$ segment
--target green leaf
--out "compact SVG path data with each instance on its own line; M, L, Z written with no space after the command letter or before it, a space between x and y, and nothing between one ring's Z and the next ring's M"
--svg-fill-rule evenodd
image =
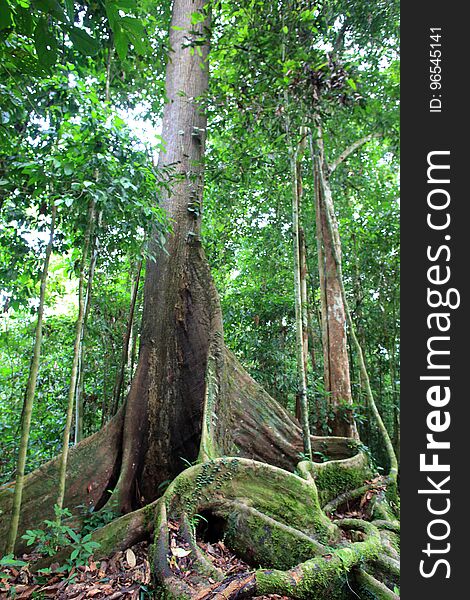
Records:
M9 4L4 0L0 0L0 30L6 29L12 25L12 21L11 10Z
M73 540L74 542L79 543L80 541L80 537L75 531L71 530L68 532L70 536ZM67 201L66 199L66 203L67 205Z
M353 79L349 78L348 77L347 82L351 88L355 91L357 90L357 86Z
M72 561L76 559L80 552L80 548L75 548L71 554L70 558L71 558Z
M206 19L205 15L199 12L195 12L191 14L191 24L197 24L202 22Z
M116 33L116 28L120 28L118 24L120 19L118 8L116 5L107 0L105 6L106 15L107 15L110 26L114 33Z
M37 24L34 33L34 42L39 62L44 66L49 67L56 63L57 55L57 41L50 31L48 25L46 18L40 18Z
M75 10L74 7L74 0L65 0L66 12L69 20L72 22L74 21Z
M24 561L16 559L15 559L13 554L9 554L0 558L0 565L5 566L20 566L18 567L26 566L28 563Z
M121 29L116 29L114 32L114 41L116 50L118 55L121 60L125 60L127 53L128 49L129 39L126 33Z
M116 6L120 9L133 9L137 8L137 4L135 0L116 0Z
M89 35L85 30L75 27L74 27L69 30L69 34L72 41L77 50L81 53L86 56L93 56L98 52L99 48L99 44L97 40Z
M147 48L144 42L145 33L144 28L140 20L132 17L123 17L121 21L123 29L125 29L128 33L130 40L139 54L146 54Z
M35 0L35 5L43 12L47 15L51 15L61 22L65 23L67 22L67 18L63 9L61 5L58 0Z
M31 37L33 33L34 27L33 17L30 10L22 7L18 7L16 12L15 17L16 28L19 33L28 37ZM0 7L0 20L1 18L1 13L2 9ZM2 2L6 1L5 0L0 0L0 6Z

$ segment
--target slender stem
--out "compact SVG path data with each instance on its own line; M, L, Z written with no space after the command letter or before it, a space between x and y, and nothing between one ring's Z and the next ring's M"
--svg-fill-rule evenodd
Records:
M84 408L83 399L84 377L84 358L85 350L84 339L89 315L91 308L92 292L94 276L99 250L99 241L96 232L93 236L92 253L89 267L86 293L85 298L85 308L80 341L79 370L76 393L75 420L75 434L74 443L77 444L83 437L83 430ZM102 212L100 211L98 218L98 226L101 222Z
M372 139L381 137L382 134L378 133L371 133L355 142L341 153L336 160L332 162L329 166L329 174L331 175L341 163L345 161L348 157L360 147Z
M134 315L140 280L142 265L142 261L139 260L136 267L136 273L131 292L131 299L128 318L122 351L120 368L117 373L113 397L113 402L112 413L113 415L118 411L122 393L126 363L128 363L129 353L129 346L133 325Z
M52 204L50 235L46 250L40 284L40 290L34 346L23 407L21 426L21 435L16 470L16 477L11 520L6 549L6 554L13 553L17 535L20 515L27 453L31 422L32 411L37 381L40 359L44 310L47 280L50 260L54 241L56 218L56 205Z
M306 362L304 336L306 329L304 325L304 312L302 304L302 285L301 268L299 211L300 207L298 172L297 165L305 148L305 132L301 130L302 139L296 149L292 149L291 154L292 188L292 220L293 226L294 270L295 311L296 333L296 349L298 380L299 409L303 438L304 454L312 461L312 455L308 409L308 404L306 370Z
M73 359L70 379L66 420L63 436L62 451L60 458L57 503L59 510L57 516L58 523L61 520L60 511L63 507L65 492L67 462L68 458L70 436L78 372L78 367L80 351L80 343L82 331L85 307L84 289L85 273L85 266L89 250L92 226L94 219L95 206L94 201L90 201L88 213L88 222L83 247L80 269L78 294L79 298L78 314L76 324Z

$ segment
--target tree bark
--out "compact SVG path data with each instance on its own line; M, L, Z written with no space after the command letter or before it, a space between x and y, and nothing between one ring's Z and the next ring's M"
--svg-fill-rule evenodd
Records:
M6 554L13 552L16 540L21 509L27 452L30 430L33 405L40 362L44 309L49 265L53 247L56 219L56 206L52 203L50 234L46 249L40 283L40 291L35 332L35 339L22 413L20 443L16 468L16 480L10 526L6 548Z
M329 399L328 395L330 388L330 364L329 341L328 319L326 289L326 278L325 259L323 247L323 231L322 216L320 196L320 184L318 170L318 163L315 156L312 133L310 132L309 138L313 169L315 212L316 244L319 277L320 299L320 315L322 346L323 354L324 389L326 393L324 400L325 405L329 406ZM325 433L328 423L319 418L322 413L321 406L317 404L317 433Z
M75 432L74 443L76 444L83 439L84 417L84 360L85 356L84 343L85 334L89 315L91 309L92 293L95 268L97 263L99 248L99 240L95 233L93 239L91 259L89 265L87 284L84 306L84 313L81 331L79 360L78 367L78 376L76 392ZM101 214L98 217L98 224L101 219Z
M306 131L301 127L301 140L296 148L291 150L292 192L292 211L294 288L296 339L297 383L296 413L302 425L304 446L304 453L309 460L313 457L310 443L310 432L307 387L307 329L306 294L306 272L302 273L301 234L301 227L300 223L302 186L301 181L301 160L306 144Z
M119 504L124 513L140 502L155 500L159 482L173 478L183 467L181 457L193 462L198 455L206 370L210 341L214 287L206 271L199 237L202 202L203 160L206 132L206 117L202 108L208 83L208 36L210 19L205 0L180 0L174 3L170 33L170 52L166 74L166 103L161 132L167 148L159 154L158 169L172 169L172 190L162 194L160 202L174 228L165 251L154 247L155 261L148 261L145 280L142 328L138 363L127 401L123 445L123 462L118 488ZM205 15L203 23L191 24L191 14L199 12Z
M327 401L330 408L329 413L329 427L334 435L340 435L358 438L358 433L349 407L352 403L352 399L346 329L346 316L339 278L338 265L335 256L341 262L341 251L338 226L334 212L331 216L332 222L332 229L328 225L328 217L326 213L325 194L330 192L322 187L321 181L322 158L316 156L315 177L319 179L315 186L317 197L316 205L317 217L317 234L321 248L319 269L323 274L320 279L322 302L323 336L325 387L328 394ZM321 156L323 151L321 128L318 127L319 137L317 141Z
M335 242L331 245L332 255L337 271L337 280L348 327L358 358L362 378L369 406L384 443L389 460L389 479L392 489L392 493L396 494L396 484L398 473L398 463L391 439L378 410L375 402L361 345L357 337L345 291L342 273L341 254L341 249L337 225L335 217L331 191L328 179L328 167L324 155L323 142L320 128L318 141L319 149L319 165L318 170L320 178L321 201L323 206L326 224L330 237Z

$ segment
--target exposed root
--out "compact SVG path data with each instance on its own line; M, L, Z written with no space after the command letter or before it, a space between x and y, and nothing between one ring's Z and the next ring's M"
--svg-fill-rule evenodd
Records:
M367 457L362 451L358 450L357 445L354 440L350 440L346 438L336 438L338 440L347 440L349 452L344 454L340 459L329 460L325 462L319 463L304 461L298 464L297 468L304 478L313 479L318 490L319 500L322 507L327 506L340 496L349 493L349 491L362 487L364 482L371 479L372 474ZM328 438L331 440L335 438Z
M377 559L375 562L381 571L385 572L399 579L400 573L400 565L399 561L392 558L386 555L382 554Z
M400 533L400 524L398 521L378 520L374 520L374 525L380 529L384 529L395 532L396 533Z
M246 598L267 594L282 594L291 598L312 598L330 600L346 583L347 575L356 565L372 562L377 566L384 566L387 573L396 566L394 560L382 557L383 544L380 531L374 524L358 519L345 519L332 523L327 520L320 507L315 483L266 464L237 458L221 458L192 467L180 475L170 486L162 499L157 520L156 537L152 552L152 565L158 582L168 598L195 598L202 600L213 598ZM210 558L196 543L196 521L207 518L218 520L218 533L230 547L249 564L255 566L261 564L265 568L228 577L213 567ZM176 523L179 542L187 549L180 552L186 562L184 567L178 565L178 553L171 549L171 541ZM351 543L341 538L339 529L356 531L356 540Z
M378 480L378 481L367 484L349 491L344 492L326 504L323 509L326 514L331 514L335 512L340 506L360 497L363 496L369 492L384 488L384 484L382 480Z
M359 585L367 590L378 600L399 600L399 596L392 591L384 584L361 568L357 568L354 572L355 578Z
M364 541L353 543L343 547L332 550L330 554L312 559L288 571L272 571L260 570L256 572L257 589L258 593L278 593L285 594L293 598L303 599L314 598L318 600L328 600L339 597L346 580L347 573L355 566L364 561L373 559L377 557L381 547L380 535L374 526L365 522L354 520L345 520L340 523L342 527L360 529L365 531Z

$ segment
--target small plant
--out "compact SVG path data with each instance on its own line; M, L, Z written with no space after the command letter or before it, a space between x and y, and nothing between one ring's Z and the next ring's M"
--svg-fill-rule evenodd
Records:
M163 481L157 486L158 491L162 493L164 493L172 481L172 479L168 479Z
M195 531L200 522L203 521L207 524L208 524L208 520L204 516L197 513L191 517L189 524L190 523L191 528Z
M317 457L319 458L321 462L326 462L330 460L327 454L321 451L312 451L312 457ZM308 456L305 453L301 452L296 456L298 457L300 461L308 461L310 460Z
M7 579L11 577L11 574L2 570L3 568L16 567L22 567L27 565L27 562L21 560L15 559L13 554L9 554L0 558L0 579Z
M313 455L319 458L321 462L326 462L330 460L329 456L325 453L321 451L313 451Z
M62 524L62 519L72 516L68 509L60 509L56 504L53 509L57 520L44 520L45 529L29 530L21 537L26 541L27 546L35 546L35 549L38 553L49 556L54 556L60 548L70 544L71 534L76 534L69 526Z
M44 529L32 530L27 530L22 538L26 540L27 546L35 546L35 550L39 553L48 556L54 556L61 550L67 547L71 548L71 553L65 564L58 570L63 570L71 568L74 566L82 566L86 564L89 558L100 545L92 539L90 531L99 526L98 521L95 527L90 528L90 524L86 525L79 533L69 526L61 522L63 518L72 516L68 509L60 509L57 505L53 508L57 519L55 521L47 520L43 522L45 526ZM101 514L100 518L101 522L103 518Z
M99 528L100 528L114 520L118 515L115 511L111 509L107 509L94 512L93 507L91 507L87 512L84 519L82 530L82 535L85 535L94 531Z
M382 467L377 464L375 459L372 453L370 448L364 444L360 442L356 444L356 446L359 451L361 451L366 454L370 466L373 471L376 472L380 473L384 469Z
M362 402L352 401L343 400L338 403L337 408L338 413L341 418L345 421L349 423L352 421L358 424L364 424L367 420L365 407Z
M89 559L100 546L100 544L92 540L91 533L90 533L82 537L80 534L75 534L74 542L75 540L74 548L69 558L66 562L66 564L69 568L86 565Z

